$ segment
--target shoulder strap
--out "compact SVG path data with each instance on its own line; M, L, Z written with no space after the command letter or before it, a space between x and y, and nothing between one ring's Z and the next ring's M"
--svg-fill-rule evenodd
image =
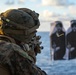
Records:
M10 37L4 35L0 35L0 40L8 41L9 42L16 43L15 40Z

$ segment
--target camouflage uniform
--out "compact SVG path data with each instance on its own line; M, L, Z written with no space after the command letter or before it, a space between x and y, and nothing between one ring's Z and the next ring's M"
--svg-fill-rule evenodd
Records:
M22 31L23 29L25 30L26 29L30 30L29 29L25 27L23 27L24 25L25 22L27 24L25 24L28 28L28 24L29 26L30 24L30 22L32 26L34 27L34 23L31 23L30 21L29 23L25 21L27 21L26 18L24 22L23 20L25 19L22 20L22 23L20 22L16 20L18 19L19 21L19 18L18 17L14 18L12 18L16 16L17 15L13 16L9 15L13 12L14 14L14 11L17 11L17 13L21 14L17 16L21 16L20 15L22 16L23 15L22 13L24 13L26 15L24 11L17 9L13 9L1 14L1 18L0 25L1 25L0 32L1 36L0 34L0 75L46 75L46 73L40 69L40 68L35 65L36 59L36 55L34 50L32 50L32 49L29 44L30 44L31 39L35 36L33 35L36 35L36 28L32 30L31 31L33 33L30 33L30 31L29 32L30 34L28 36L27 34L23 35L23 34L24 33L20 34ZM16 27L18 31L21 31L20 33L17 33L16 31ZM20 26L20 23L22 24L23 26ZM29 28L31 29L32 28L31 25ZM12 26L11 25L11 24L15 26L14 27ZM30 16L29 17L30 18L33 19ZM21 21L21 17L20 19L20 21ZM35 23L36 25L37 23L37 22ZM26 31L23 31L23 33L24 32ZM21 35L16 35L19 34ZM19 13L20 11L21 13ZM27 16L24 17L27 17L28 18ZM23 18L24 18L23 16L22 19ZM13 21L10 21L11 20Z

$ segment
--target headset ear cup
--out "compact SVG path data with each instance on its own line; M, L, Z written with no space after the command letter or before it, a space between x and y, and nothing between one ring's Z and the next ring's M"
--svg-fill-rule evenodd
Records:
M3 23L0 19L0 28L1 30L2 26Z
M0 20L0 33L1 35L4 34L2 29L3 27L2 28L3 24L3 22L4 21Z

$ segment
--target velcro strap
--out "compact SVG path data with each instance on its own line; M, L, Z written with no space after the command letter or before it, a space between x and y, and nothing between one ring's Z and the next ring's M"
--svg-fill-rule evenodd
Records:
M17 30L5 29L3 30L6 30L8 33L13 32L11 33L16 32L13 34L18 34L18 33L22 34L22 32L25 32L25 35L27 35L33 32L38 28L39 28L39 25L41 24L38 24L31 28L30 29L22 25L16 23L4 17L1 17L2 20L8 23L10 23L9 26L10 24L16 26ZM19 30L18 32L16 31Z
M24 30L15 30L7 29L3 29L4 32L10 34L10 33L13 34L24 34L23 31Z
M18 29L28 29L28 28L23 26L23 25L18 24L2 16L1 19L6 22L11 24L12 25L16 26Z
M4 40L7 39L11 42L14 43L16 43L14 39L10 37L4 35L0 35L0 38L4 38Z

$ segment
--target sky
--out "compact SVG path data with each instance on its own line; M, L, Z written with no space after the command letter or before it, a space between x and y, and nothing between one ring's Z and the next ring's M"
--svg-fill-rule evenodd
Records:
M39 13L40 26L38 30L41 31L50 31L51 27L50 29L50 24L55 21L62 21L63 24L66 30L70 25L70 20L76 19L76 1L74 0L0 0L0 12L2 12L8 9L13 8L25 7L35 11L35 12ZM7 3L10 2L10 4Z

